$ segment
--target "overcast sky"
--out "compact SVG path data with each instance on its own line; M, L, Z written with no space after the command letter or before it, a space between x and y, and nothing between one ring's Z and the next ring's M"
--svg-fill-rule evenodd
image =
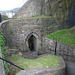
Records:
M0 0L0 10L9 10L19 7L23 6L23 4L28 0Z

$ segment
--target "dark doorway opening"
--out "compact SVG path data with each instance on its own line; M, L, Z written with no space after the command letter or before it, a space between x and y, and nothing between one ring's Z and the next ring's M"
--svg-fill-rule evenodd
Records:
M36 39L34 35L31 35L29 39L28 38L28 42L29 50L32 51L36 51Z

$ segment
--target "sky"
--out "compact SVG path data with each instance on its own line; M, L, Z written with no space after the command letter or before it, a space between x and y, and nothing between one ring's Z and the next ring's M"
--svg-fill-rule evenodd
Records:
M23 6L23 4L28 0L0 0L0 10L9 10L19 7Z

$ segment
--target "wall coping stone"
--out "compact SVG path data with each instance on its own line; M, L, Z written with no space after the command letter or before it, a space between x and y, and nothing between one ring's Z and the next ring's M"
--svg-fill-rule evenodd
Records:
M8 22L10 20L4 20L6 21L2 21L0 24L0 28L2 24Z

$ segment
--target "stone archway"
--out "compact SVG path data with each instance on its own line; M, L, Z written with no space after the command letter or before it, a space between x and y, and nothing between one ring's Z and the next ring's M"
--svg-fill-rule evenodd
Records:
M33 35L31 35L28 40L28 46L30 51L36 51L37 45L37 40L35 36Z
M39 45L38 39L38 35L35 33L33 32L29 34L26 39L26 45L27 51L33 51L34 53L34 51L38 52L38 46L39 48L38 43Z

